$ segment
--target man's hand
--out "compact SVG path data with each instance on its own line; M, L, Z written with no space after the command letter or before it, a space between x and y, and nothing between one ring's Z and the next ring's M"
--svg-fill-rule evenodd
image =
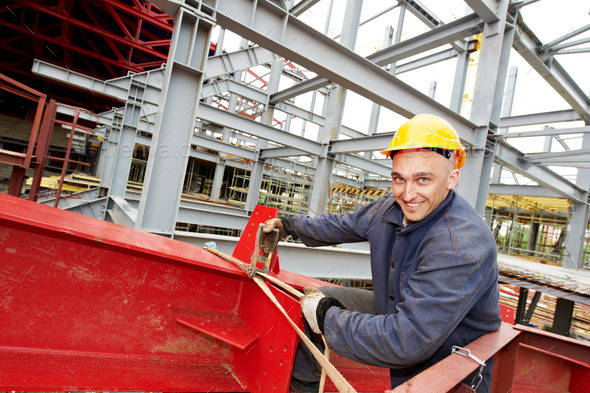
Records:
M305 287L304 292L305 296L300 298L300 302L302 307L302 311L310 327L314 333L321 334L322 332L318 324L317 315L317 309L320 302L326 296L322 293L315 287Z
M265 234L272 234L272 233L275 228L279 230L279 240L282 240L286 238L287 234L284 227L283 220L279 218L273 218L264 222L262 232Z
M287 234L284 227L283 221L279 218L274 218L264 222L262 230L260 236L260 244L262 247L262 252L264 256L268 256L272 248L275 239L275 235L273 232L274 229L278 229L279 233L277 242L286 238Z

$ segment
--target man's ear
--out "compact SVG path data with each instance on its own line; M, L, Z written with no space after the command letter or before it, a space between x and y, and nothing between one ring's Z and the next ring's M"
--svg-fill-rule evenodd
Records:
M450 190L454 188L459 182L460 178L460 170L458 169L454 169L449 173L447 181L447 189Z

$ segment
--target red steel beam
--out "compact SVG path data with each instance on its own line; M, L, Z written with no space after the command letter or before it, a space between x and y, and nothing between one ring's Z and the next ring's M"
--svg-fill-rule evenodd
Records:
M23 3L29 8L68 22L68 23L96 34L120 43L125 44L125 45L148 53L153 56L161 58L164 62L167 58L167 54L152 50L151 48L147 48L140 42L135 42L126 38L106 30L98 26L90 24L75 18L68 14L60 12L33 1L23 0Z
M35 33L35 36L46 41L56 45L99 60L105 63L113 65L136 72L141 72L145 70L140 65L128 65L104 56L98 53L84 49L72 44L67 43L57 38L52 37L39 33ZM19 31L26 34L30 34L29 30L20 26L9 23L3 20L0 20L0 25L4 26L11 29Z
M117 0L103 0L103 3L119 10L125 13L147 22L153 25L171 33L173 29L173 25L172 24L173 18L166 14L158 10L159 12L152 11L158 8L150 3L143 6L139 1L135 1L133 6L126 5Z
M240 269L199 247L1 194L0 199L0 260L4 261L0 274L0 290L4 295L0 300L0 387L4 390L89 391L234 392L286 392L297 341L296 334L264 294ZM272 290L292 318L301 322L299 301L273 286ZM189 327L191 315L200 315L211 327L199 330ZM257 337L244 349L239 334L245 326ZM213 334L224 336L224 340L214 338Z
M32 183L29 192L29 200L36 202L39 195L40 186L44 170L53 129L53 120L55 116L56 108L56 103L55 99L50 99L46 107L41 125L38 141L35 152L35 165Z
M14 89L10 89L10 92L17 94L23 97L36 102L37 106L33 122L26 152L24 157L24 161L19 165L27 169L31 164L33 153L37 138L39 128L45 107L46 95L15 80L5 75L0 73L0 79L10 84L15 86L19 89L23 90L27 93L19 93L19 91ZM21 173L13 171L13 173Z

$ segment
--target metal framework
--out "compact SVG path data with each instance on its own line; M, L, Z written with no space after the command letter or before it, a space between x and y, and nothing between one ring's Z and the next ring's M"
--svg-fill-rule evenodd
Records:
M581 28L546 44L540 41L524 21L520 9L530 3L472 0L465 2L474 11L453 21L443 21L417 1L400 1L361 21L361 0L348 0L341 35L328 34L330 8L324 34L300 20L320 2L231 1L173 2L158 0L151 12L176 18L171 38L175 50L165 69L155 69L101 82L90 73L80 74L36 60L32 69L38 75L58 80L125 102L124 107L100 114L106 139L100 166L103 187L112 197L123 198L136 145L151 145L139 210L128 221L138 228L172 235L178 221L180 202L188 159L211 163L210 195L223 199L222 187L230 167L248 171L248 201L243 207L247 215L259 199L264 176L269 175L268 167L283 167L296 176L302 173L313 177L309 201L309 215L326 211L331 189L339 183L359 189L388 186L389 163L373 153L387 143L392 133L376 133L381 108L386 108L405 118L424 111L444 116L455 126L469 151L459 190L482 215L495 186L504 186L502 172L529 179L544 189L546 194L570 200L578 218L567 240L573 266L580 266L587 220L588 182L581 169L573 182L553 170L554 166L587 167L587 149L568 149L567 136L586 135L590 100L555 57L562 51L586 43L586 38L575 39L589 29ZM509 74L508 63L513 48L571 106L571 110L510 116L510 109L517 80L516 69ZM398 75L449 59L457 61L450 105L444 105L430 96L401 81ZM398 15L397 27L386 29L383 49L364 57L354 53L357 27L366 25L385 15ZM347 89L374 102L369 129L353 129L341 125ZM554 152L548 144L544 152L525 154L509 144L515 137L547 135L566 147L565 153ZM427 31L402 41L404 18L409 12L425 24ZM579 121L576 126L541 132L513 131L517 127L566 121ZM477 67L469 118L461 116L468 72ZM226 29L242 37L241 47L229 53L223 51ZM101 5L115 22L116 2L106 1ZM216 24L220 28L216 44L210 32ZM311 104L300 104L304 94L312 94ZM478 65L469 66L469 57L478 55ZM123 39L104 35L110 45ZM200 22L183 22L193 14ZM89 27L77 22L70 22L79 29ZM221 216L219 226L230 223ZM167 20L160 28L173 25ZM215 56L209 56L211 48L215 48Z
M37 57L42 57L44 52L51 52L55 63L67 64L70 68L82 71L94 76L117 77L126 71L140 72L159 66L167 59L172 29L172 18L149 3L138 1L123 2L114 0L103 0L94 2L44 1L15 0L7 2L0 12L0 25L5 33L2 45L4 50L15 58L13 71L21 73L28 71L18 68L22 60L17 60L18 48L31 47L35 52ZM55 35L56 30L61 33Z

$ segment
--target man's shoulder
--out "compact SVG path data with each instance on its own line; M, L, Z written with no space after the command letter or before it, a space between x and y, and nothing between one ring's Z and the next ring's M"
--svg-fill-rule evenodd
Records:
M446 219L451 219L471 226L475 226L483 228L487 228L487 224L481 215L462 197L456 193L454 199L450 207L447 211L445 215Z
M433 225L429 234L429 238L438 238L439 241L444 240L448 241L450 247L458 251L466 252L470 253L477 250L489 252L496 247L494 238L490 229L485 221L473 208L465 199L456 194L452 203L441 218Z

